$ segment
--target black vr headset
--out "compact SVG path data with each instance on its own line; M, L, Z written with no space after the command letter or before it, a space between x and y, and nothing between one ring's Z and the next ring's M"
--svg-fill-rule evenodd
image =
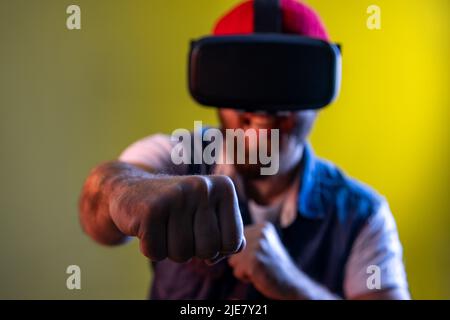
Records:
M282 18L280 0L254 0L254 34L231 36L207 36L192 42L190 52L188 77L190 93L195 100L202 105L237 109L249 111L260 111L271 112L301 110L322 108L334 101L340 89L341 71L341 55L339 45L316 39L295 35L282 34Z

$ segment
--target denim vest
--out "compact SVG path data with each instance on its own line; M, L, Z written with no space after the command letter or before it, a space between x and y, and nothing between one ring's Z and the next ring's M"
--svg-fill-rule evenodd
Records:
M292 224L285 228L278 228L280 238L295 264L307 275L334 293L344 297L343 287L345 268L353 244L359 232L371 215L376 213L384 199L366 186L348 177L332 163L315 157L310 146L306 144L301 165L301 182L298 198L298 215ZM202 261L195 259L183 264L175 263L167 259L153 264L154 275L150 298L155 299L265 299L251 284L243 283L234 277L232 270L224 260L212 266L208 266ZM252 223L245 199L238 199L244 224ZM190 165L189 174L205 174L204 169L200 172L201 165ZM206 174L213 173L213 166L207 166Z

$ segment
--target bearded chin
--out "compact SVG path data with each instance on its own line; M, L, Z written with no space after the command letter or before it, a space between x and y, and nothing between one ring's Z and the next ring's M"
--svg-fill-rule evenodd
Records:
M245 163L247 164L235 164L236 171L240 174L239 175L245 179L254 180L262 180L267 178L271 176L261 174L261 168L265 166L258 164L251 164Z

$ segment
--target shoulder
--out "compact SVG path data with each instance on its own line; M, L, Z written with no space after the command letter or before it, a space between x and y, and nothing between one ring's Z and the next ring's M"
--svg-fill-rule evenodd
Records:
M397 289L405 299L409 299L408 283L403 260L403 249L399 237L395 221L388 204L384 203L376 213L370 217L364 225L353 244L350 255L346 264L344 283L345 296L349 298L353 298L374 292L368 285L370 279L374 279L370 274L378 274L378 289Z
M386 199L370 186L346 174L343 170L333 163L324 159L316 158L314 169L315 181L315 191L321 194L322 199L325 201L325 205L331 212L335 212L340 220L347 220L352 218L365 220L368 219L378 211L382 204L386 202Z
M175 164L172 158L172 152L177 142L172 139L170 135L169 135L159 133L147 136L133 143L129 146L120 154L119 159L121 161L133 164L139 164L156 170L162 173L175 174L179 175L184 174L187 170L187 166L183 164Z

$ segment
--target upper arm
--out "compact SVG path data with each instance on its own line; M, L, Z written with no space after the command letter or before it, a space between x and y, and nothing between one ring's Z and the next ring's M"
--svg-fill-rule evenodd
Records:
M175 142L171 140L170 136L161 134L156 134L144 138L132 144L122 152L118 160L138 166L148 171L173 175L183 175L187 173L188 169L188 164L183 164L177 165L173 163L171 156Z
M395 221L387 203L385 202L381 206L377 212L368 220L355 241L349 258L346 266L344 282L344 289L345 297L349 299L409 299L409 294L407 280L402 257L403 250L399 238Z

